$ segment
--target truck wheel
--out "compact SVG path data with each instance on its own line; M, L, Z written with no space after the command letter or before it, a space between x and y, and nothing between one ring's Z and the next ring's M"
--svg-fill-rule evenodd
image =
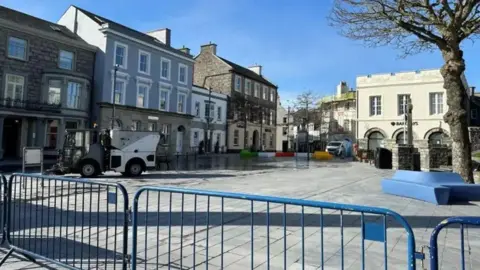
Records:
M132 161L128 163L125 173L129 176L133 177L137 177L141 175L143 171L143 168L141 163L137 161Z
M80 173L83 178L89 178L96 177L98 174L96 166L93 162L89 161L87 161L81 164Z

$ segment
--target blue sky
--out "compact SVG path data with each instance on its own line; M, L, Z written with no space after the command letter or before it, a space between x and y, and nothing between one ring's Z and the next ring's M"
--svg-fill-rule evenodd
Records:
M201 45L211 41L218 45L217 51L219 55L244 66L249 66L257 63L263 66L263 74L278 86L282 100L291 99L303 91L312 90L320 96L333 94L336 86L342 80L354 87L356 76L377 73L386 73L422 69L439 68L443 61L438 53L426 53L402 59L399 58L400 52L388 47L376 48L365 48L362 43L349 40L337 34L337 30L330 27L326 18L330 11L332 0L308 0L298 1L276 0L162 0L74 0L70 1L50 0L0 0L0 4L51 21L57 21L71 3L95 13L141 31L147 31L167 27L172 29L172 43L174 47L188 46L193 54L197 54ZM464 45L467 68L467 81L480 91L480 46L468 40Z

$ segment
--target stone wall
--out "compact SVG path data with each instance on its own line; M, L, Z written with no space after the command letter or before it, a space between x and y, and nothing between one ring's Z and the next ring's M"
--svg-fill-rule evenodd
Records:
M429 147L429 167L430 169L435 168L439 168L443 166L447 166L451 165L451 162L452 150L450 147L446 146L432 146L434 147Z
M418 154L418 149L411 145L395 145L392 150L392 169L397 170L413 170L412 163L413 165L414 159L414 154Z

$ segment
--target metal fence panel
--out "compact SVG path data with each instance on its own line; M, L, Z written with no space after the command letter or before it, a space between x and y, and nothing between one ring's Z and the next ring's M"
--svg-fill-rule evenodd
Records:
M399 232L406 240L402 263L398 261L399 256L395 256L395 265L407 266L406 269L416 269L415 260L415 241L413 231L404 218L398 214L387 209L295 199L190 189L153 187L143 187L134 195L132 219L132 269L147 269L170 268L187 269L204 268L221 269L233 266L239 269L257 268L276 269L304 268L313 269L346 269L350 267L364 269L388 269L389 250L396 245L401 245L398 241ZM391 235L387 234L389 228L400 229Z
M3 259L0 265L4 263L10 254L14 252L36 259L40 259L72 269L88 269L92 268L111 269L126 269L128 262L127 258L128 216L128 197L125 188L120 184L89 181L89 180L28 174L13 174L8 181L8 193L9 207L7 233L7 242L11 249Z
M7 198L7 181L4 175L0 173L0 224L2 229L1 230L1 244L5 243L6 237L6 233L7 227L6 229L7 213L7 205L8 207Z
M470 217L466 216L464 217L454 217L448 218L439 223L432 232L430 239L430 270L436 270L440 269L438 243L439 234L446 228L450 228L456 225L459 226L459 243L450 240L448 241L456 246L448 248L449 252L454 250L460 253L457 258L461 267L455 269L459 269L466 270L465 249L465 230L467 233L467 241L469 240L468 231L468 226L474 226L480 229L480 217ZM469 269L478 269L478 261L472 263L470 243L468 246L468 250L470 265ZM454 233L449 230L449 235L452 235ZM461 247L456 247L458 243ZM444 253L442 257L446 257Z

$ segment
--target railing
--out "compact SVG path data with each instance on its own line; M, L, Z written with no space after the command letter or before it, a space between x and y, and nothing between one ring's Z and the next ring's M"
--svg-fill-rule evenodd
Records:
M407 243L406 253L404 258L408 269L415 269L415 239L411 228L403 217L387 209L285 198L212 191L174 188L142 187L135 195L133 203L132 246L132 269L154 269L165 266L180 268L211 267L222 269L231 265L244 269L260 267L269 269L273 267L286 269L292 264L300 267L312 266L316 269L323 269L334 266L343 269L356 265L361 265L361 269L388 269L387 231L388 217L393 218L406 233ZM381 252L384 260L365 260L368 245L368 254L376 255ZM373 242L380 242L381 245L373 247Z
M7 221L8 206L7 195L8 195L7 188L7 182L6 178L2 175L0 173L0 225L2 228L0 234L1 232L1 240L0 244L2 244L6 241L7 231L6 221Z
M80 179L44 176L29 174L13 174L8 181L8 200L9 204L6 230L7 234L6 240L10 250L0 263L0 267L13 252L21 254L33 260L40 259L70 269L95 268L126 269L128 264L127 254L128 212L128 197L125 189L122 185L98 182Z
M432 232L430 240L430 262L431 270L437 270L441 268L439 268L438 245L438 235L443 229L452 225L460 225L460 262L461 268L459 269L466 270L465 257L465 230L466 228L468 233L468 226L480 226L480 217L452 217L442 221L442 222L438 224ZM475 266L478 267L478 265Z
M0 107L9 108L9 109L13 108L30 110L37 111L45 111L56 112L60 111L61 105L62 104L54 104L46 102L19 99L5 98L0 98Z

